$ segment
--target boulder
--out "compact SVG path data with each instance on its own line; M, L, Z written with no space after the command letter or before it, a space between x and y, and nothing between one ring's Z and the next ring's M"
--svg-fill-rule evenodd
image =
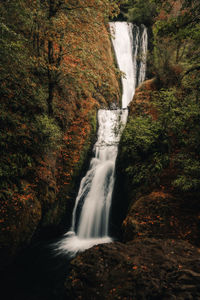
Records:
M137 239L126 244L115 242L110 244L98 245L86 251L75 258L71 263L71 271L65 283L65 299L82 299L93 300L104 299L108 300L119 299L164 299L200 299L200 254L199 249L184 241L168 239L165 240L145 238L147 239Z

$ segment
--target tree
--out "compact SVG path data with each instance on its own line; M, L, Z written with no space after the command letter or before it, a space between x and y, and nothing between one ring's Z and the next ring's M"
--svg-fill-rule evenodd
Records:
M3 243L12 237L16 244L29 240L42 217L43 223L56 222L64 211L66 204L66 198L73 186L74 174L80 172L84 160L88 153L95 128L95 119L97 107L116 101L119 97L118 83L115 79L115 67L113 66L112 55L109 51L110 42L105 25L109 17L117 12L117 2L105 0L80 0L74 1L54 0L18 0L5 0L0 2L0 29L1 33L0 42L0 103L0 122L1 126L0 145L1 150L0 165L0 191L1 203L0 214L3 236Z
M144 3L144 1L140 0L136 0L138 1L134 1L131 8L129 8L127 16L128 20L129 21L138 24L144 24L148 26L151 26L155 17L157 14L157 7L155 3L155 1L149 0L145 2L145 6Z

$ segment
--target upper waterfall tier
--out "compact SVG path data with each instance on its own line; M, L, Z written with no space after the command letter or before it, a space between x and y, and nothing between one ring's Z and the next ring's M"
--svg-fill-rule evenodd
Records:
M146 65L147 43L147 29L143 24L139 27L131 23L123 22L109 22L112 37L112 41L114 48L117 61L119 69L124 73L122 77L122 85L123 89L122 98L122 108L126 108L130 102L133 98L137 85L144 81L146 72Z

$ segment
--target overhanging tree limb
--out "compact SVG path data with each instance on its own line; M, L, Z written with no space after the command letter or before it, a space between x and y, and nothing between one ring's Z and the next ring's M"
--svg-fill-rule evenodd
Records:
M181 80L187 75L191 72L200 70L200 66L198 65L199 66L194 66L189 69L182 75Z

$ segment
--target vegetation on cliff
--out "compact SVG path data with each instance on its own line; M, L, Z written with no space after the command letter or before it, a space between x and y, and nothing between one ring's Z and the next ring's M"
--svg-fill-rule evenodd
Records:
M199 228L200 212L200 155L200 128L199 51L200 41L199 36L200 6L199 1L193 0L144 1L140 0L130 0L123 10L130 20L151 26L148 31L152 33L151 47L149 52L148 73L149 79L137 88L134 98L129 107L129 115L128 122L121 139L117 161L116 180L112 206L112 233L123 242L97 246L80 255L72 261L70 275L66 280L66 295L73 299L198 299L200 295L199 283L200 273L196 267L199 263L199 243L200 232ZM122 233L118 234L122 225Z
M153 41L154 45L153 49L149 55L151 74L155 77L154 81L150 82L138 88L134 99L130 106L130 117L126 128L123 134L121 142L120 161L123 162L121 166L134 185L147 185L159 183L160 177L163 171L167 166L174 170L174 174L171 182L172 188L182 191L199 192L200 188L200 178L199 151L200 147L199 138L200 103L199 99L200 95L199 86L199 55L197 55L200 41L199 38L199 20L200 6L194 1L191 3L187 1L169 1L160 8L158 15L154 18L153 31ZM196 8L195 15L193 13L195 5Z
M183 236L184 227L188 241L199 245L198 236L198 220L200 213L198 201L200 194L200 166L199 162L200 144L200 97L199 82L200 78L198 49L200 44L199 26L200 4L196 1L166 1L157 5L157 1L149 1L152 5L156 5L156 14L152 16L152 27L148 29L152 34L152 39L148 57L148 77L153 78L143 83L136 91L135 97L129 107L130 112L128 122L121 139L117 166L117 180L114 196L113 211L120 211L120 215L113 216L113 229L125 219L123 226L123 230L130 232L130 228L140 234L137 224L137 216L134 215L133 210L142 215L142 223L152 214L140 206L140 197L149 193L149 197L159 208L155 217L156 223L162 224L156 218L163 215L162 203L157 203L154 196L150 196L153 191L160 193L164 192L169 195L169 200L173 197L179 208L184 204L184 209L180 208L175 217L181 224L182 229L177 229L177 238ZM192 230L188 236L188 226L183 222L184 211L188 211L188 217L193 210L194 219L191 223ZM143 2L139 1L134 1L135 6L128 11L127 15L131 16L132 9L136 9ZM144 6L138 12L142 18ZM123 208L119 200L124 197ZM128 206L130 209L127 219L126 217ZM137 204L141 209L139 213ZM167 232L167 225L164 229ZM153 234L150 229L150 236ZM164 196L163 201L167 201ZM132 211L131 204L134 207ZM196 240L193 236L194 232Z
M147 24L152 35L148 66L148 80L139 87L129 108L130 116L120 144L117 166L117 177L113 208L117 216L115 235L123 221L121 239L127 244L117 243L97 246L85 252L72 261L70 273L66 281L66 298L109 299L195 299L200 297L199 282L199 249L194 246L199 246L200 194L200 167L199 163L200 141L199 79L200 74L199 53L200 36L199 31L200 5L198 0L170 0L166 1L150 0L128 0L123 7L127 20ZM2 131L0 137L0 146L2 150L0 176L1 215L0 220L2 230L0 242L5 247L0 259L15 253L17 249L28 243L38 228L60 224L62 216L70 207L70 200L75 184L75 180L80 173L95 136L96 120L96 108L107 107L114 101L119 101L119 88L108 36L104 21L118 11L117 1L101 0L64 0L46 0L24 1L5 0L0 3L0 30L2 34L0 40L0 70L1 82L0 97L1 101L0 120Z
M0 210L1 234L1 244L8 247L11 251L29 241L37 228L39 223L44 226L59 223L66 209L66 204L70 208L69 194L74 188L74 181L79 174L94 140L96 128L96 108L101 107L107 107L113 102L118 102L120 93L117 74L114 65L109 36L105 24L109 17L115 15L118 11L118 6L116 2L107 0L95 1L88 0L66 1L53 0L47 1L11 1L1 1L0 8L0 29L1 33L0 44L0 74L1 80L0 99L1 103L0 112L1 133L0 138L1 157L0 162L0 190L1 206Z

